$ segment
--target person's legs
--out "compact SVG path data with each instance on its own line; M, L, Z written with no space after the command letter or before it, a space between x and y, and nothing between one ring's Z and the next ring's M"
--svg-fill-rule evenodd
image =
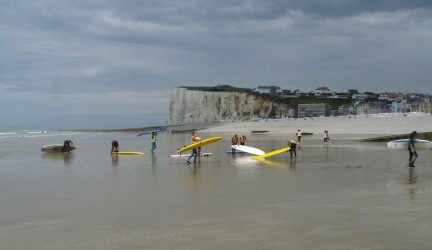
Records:
M194 162L196 162L197 153L197 149L195 147L193 150L192 148L192 153L188 158L186 161L188 162L186 163L190 163L190 160L193 156L194 158Z

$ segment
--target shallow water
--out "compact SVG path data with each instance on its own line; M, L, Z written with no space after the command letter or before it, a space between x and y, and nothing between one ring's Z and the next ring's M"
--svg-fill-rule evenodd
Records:
M48 137L2 138L0 149L0 249L218 249L432 249L430 234L432 230L432 186L431 151L420 151L415 170L407 167L408 152L387 149L384 143L361 143L335 140L332 145L325 147L317 139L305 137L296 159L290 159L289 154L282 154L259 162L246 156L230 156L223 153L230 148L229 135L225 135L223 141L202 148L202 152L212 152L211 157L201 157L199 163L187 165L184 158L171 158L167 156L190 142L190 135L160 133L156 153L150 154L150 137L137 137L133 134L81 133ZM246 145L262 148L266 152L286 147L286 139L250 135ZM70 154L48 154L39 152L42 145L62 142L66 137L73 140L78 149ZM109 155L111 139L118 139L121 151L144 151L146 156L114 156ZM201 134L202 139L214 136L210 134Z

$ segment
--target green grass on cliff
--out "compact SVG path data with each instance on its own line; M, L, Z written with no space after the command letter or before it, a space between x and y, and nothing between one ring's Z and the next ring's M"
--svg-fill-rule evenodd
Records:
M249 93L253 93L252 90L253 89L245 88L241 88L233 87L229 85L218 85L220 86L208 87L198 87L182 86L182 88L186 88L188 90L204 91L215 92L234 92Z
M261 97L265 100L275 103L279 104L296 105L300 104L321 103L327 103L331 105L332 109L338 109L342 105L350 105L352 101L351 99L323 99L312 96L290 97L274 95L265 94L261 94L254 92L249 88L241 88L233 87L229 85L218 85L220 86L208 87L201 87L181 86L189 90L201 91L218 92L235 92L246 93Z

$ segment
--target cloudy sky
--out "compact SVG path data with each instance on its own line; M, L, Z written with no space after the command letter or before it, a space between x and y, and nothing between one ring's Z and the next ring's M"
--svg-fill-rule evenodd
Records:
M276 85L287 89L309 91L321 86L326 86L335 91L345 91L350 88L378 92L390 91L432 93L432 1L428 0L217 0L180 0L176 1L154 0L13 0L0 0L0 104L1 110L0 129L88 129L126 128L165 124L172 89L177 86L214 86L220 83L240 87L255 87L259 85Z

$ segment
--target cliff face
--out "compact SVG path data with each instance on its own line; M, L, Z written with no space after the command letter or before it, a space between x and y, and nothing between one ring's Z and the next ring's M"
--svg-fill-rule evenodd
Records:
M240 120L245 121L255 117L267 117L274 116L278 106L272 102L264 100L262 97L257 97L251 94L235 92L212 92L192 90L188 90L185 88L175 88L172 93L167 123L170 125L200 122L209 122L225 120Z

